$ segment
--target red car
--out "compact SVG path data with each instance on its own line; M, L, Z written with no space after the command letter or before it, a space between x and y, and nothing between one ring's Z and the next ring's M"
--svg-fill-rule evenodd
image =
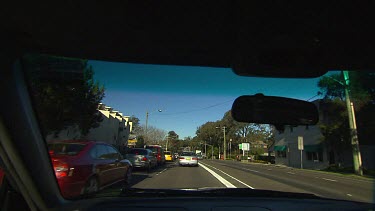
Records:
M66 198L70 198L82 195L94 193L99 190L118 182L124 181L124 186L128 185L130 181L132 172L132 164L127 160L123 159L122 155L112 146L108 144L93 141L71 140L67 140L65 141L53 141L48 143L49 152L51 156L53 166L55 173L62 195Z
M154 153L154 154L157 159L157 164L160 165L164 165L166 161L165 162L165 157L163 148L161 146L157 145L148 145L144 148L149 149Z

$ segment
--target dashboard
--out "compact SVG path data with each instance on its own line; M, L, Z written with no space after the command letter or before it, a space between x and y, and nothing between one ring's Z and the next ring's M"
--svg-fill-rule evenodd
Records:
M362 203L336 200L314 199L298 199L276 198L238 197L171 197L165 198L161 197L149 198L128 198L108 198L88 199L70 203L58 210L77 210L100 211L116 211L123 210L140 211L163 210L167 211L172 210L182 210L186 211L191 210L198 211L216 211L229 210L233 211L254 210L264 211L269 210L374 210L374 205Z

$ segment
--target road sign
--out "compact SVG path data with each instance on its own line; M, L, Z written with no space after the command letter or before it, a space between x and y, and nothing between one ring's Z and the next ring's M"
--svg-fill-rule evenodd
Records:
M242 143L242 150L247 151L251 150L250 149L250 144L248 143Z
M239 144L239 149L243 150L242 149L242 144Z
M304 150L303 140L303 136L298 136L298 150Z

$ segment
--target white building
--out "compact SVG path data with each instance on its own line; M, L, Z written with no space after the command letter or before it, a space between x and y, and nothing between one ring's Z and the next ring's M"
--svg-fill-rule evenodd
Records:
M127 146L128 138L130 133L132 129L132 122L129 121L130 116L124 116L121 112L114 110L104 104L100 103L98 106L98 111L101 113L103 120L97 128L92 128L86 136L82 136L78 127L74 126L68 127L67 129L60 131L57 135L53 134L47 136L46 140L59 140L78 139L82 139L99 141L104 142L118 146Z

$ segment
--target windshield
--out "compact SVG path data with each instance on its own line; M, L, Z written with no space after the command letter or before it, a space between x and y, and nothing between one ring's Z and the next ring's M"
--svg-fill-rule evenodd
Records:
M147 155L147 151L146 150L136 149L131 149L129 152L129 154L140 155Z
M51 144L48 144L48 148L51 154L58 155L76 155L80 152L81 152L84 147L86 146L85 144L69 143L55 143Z
M196 156L196 154L192 152L183 152L182 151L181 156Z
M221 68L120 63L31 54L23 57L22 62L33 104L46 142L65 140L89 140L110 144L96 146L91 153L95 155L112 155L88 160L71 160L53 164L55 171L63 172L70 180L57 178L64 198L74 198L92 190L96 197L121 196L122 181L127 179L128 169L132 169L130 188L157 189L246 188L252 189L314 194L322 197L357 201L374 202L375 146L372 133L375 129L375 76L373 72L331 71L319 78L297 79L243 77L236 75L230 68ZM232 118L231 107L235 99L242 95L254 95L260 93L267 96L278 96L302 100L313 103L319 111L320 119L318 125L287 125L281 128L273 125L238 122ZM75 143L67 144L56 143L47 145L54 154L75 155L83 149L84 145ZM120 161L118 153L146 155L146 148L158 153L158 148L167 155L172 153L176 156L165 156L159 153L154 156L138 156L130 161L125 159ZM96 172L99 178L98 189L90 190L86 185L96 181L87 181L90 172ZM69 182L82 185L67 189ZM200 156L186 159L181 156ZM83 176L74 172L82 172Z
M158 152L158 148L156 147L146 147L146 148L151 150L152 152L157 153Z

